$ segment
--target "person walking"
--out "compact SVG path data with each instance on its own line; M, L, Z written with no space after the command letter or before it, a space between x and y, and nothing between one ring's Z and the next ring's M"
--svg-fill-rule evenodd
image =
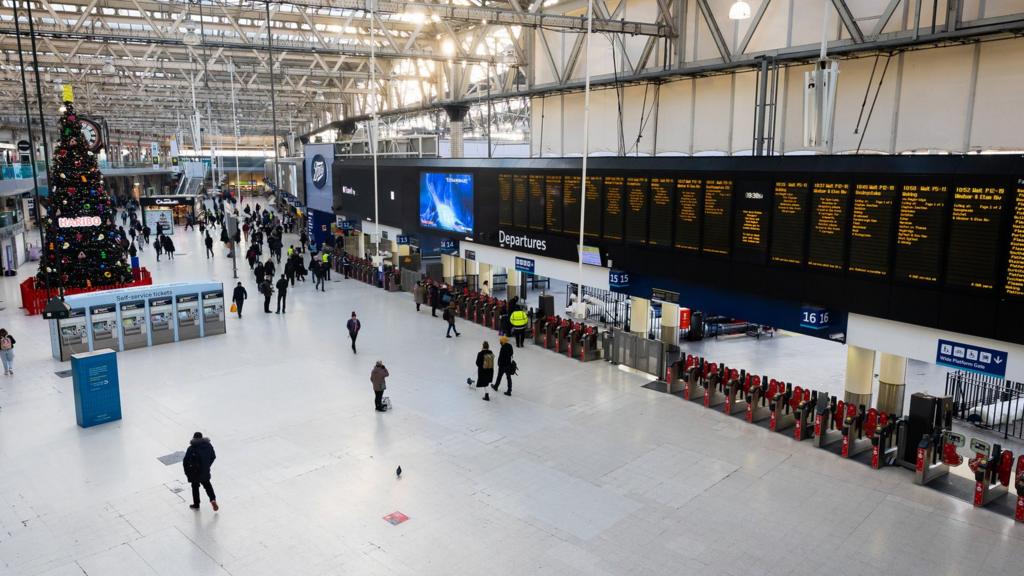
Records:
M500 348L498 358L498 369L497 376L494 382L491 386L493 390L497 391L500 385L503 374L507 383L507 389L504 395L511 396L511 375L516 372L515 363L513 357L514 352L513 347L510 343L507 336L500 336Z
M523 348L529 320L527 313L520 307L518 307L509 315L509 320L515 340L517 348Z
M5 375L13 375L14 371L14 348L16 341L12 335L5 329L0 329L0 358L2 361Z
M375 396L374 402L376 411L381 412L385 412L386 408L383 403L383 394L386 389L386 378L389 377L389 373L382 361L378 360L371 372L370 378L373 388Z
M416 311L419 312L422 304L424 303L426 291L421 280L415 283L413 293L416 307Z
M486 279L482 284L480 291L480 294L485 297L489 297L491 294L491 289L488 281Z
M437 287L434 283L430 283L427 287L427 297L429 301L431 308L432 317L437 317L436 312L438 305L439 295L439 291Z
M133 240L129 245L128 253L131 258L136 258L138 253L138 252L135 244Z
M286 313L286 304L287 292L289 285L289 281L285 274L282 274L276 284L278 292L277 301L277 309L276 313Z
M494 374L494 354L489 348L489 343L485 340L482 345L482 349L478 353L476 360L476 365L478 370L477 375L476 388L484 388L491 384Z
M258 285L262 284L265 277L265 271L264 264L258 261L254 268L254 274Z
M287 278L293 287L295 283L296 269L296 259L294 255L288 257L285 263L284 268L284 273Z
M325 293L325 275L321 261L316 260L312 260L310 266L311 271L314 277L315 284L314 287L314 291L318 288Z
M244 302L247 298L247 292L240 281L239 281L233 291L232 301L235 305L238 319L242 317L242 311Z
M330 280L331 260L329 251L325 248L321 253L321 272L324 276L326 280Z
M456 312L454 302L444 309L443 314L443 319L447 321L448 326L446 336L446 338L451 338L451 334L454 330L456 337L462 335L456 330L455 323Z
M209 438L205 437L201 432L195 432L188 448L182 461L185 475L191 485L193 502L190 506L191 509L198 509L200 501L199 489L200 485L204 488L214 511L219 510L211 480L211 468L216 458L216 453Z
M206 256L209 260L214 254L213 249L214 242L211 236L207 233L204 241L206 249Z
M264 271L265 275L273 279L276 270L276 266L272 258L268 258L264 265Z
M151 228L147 225L142 227L141 231L145 243L148 244L150 243Z
M162 242L164 250L167 255L169 260L173 260L174 258L175 247L173 241L170 236L164 235Z
M361 323L357 316L355 311L353 311L350 318L347 323L347 327L351 341L351 346L353 353L356 353L356 341L361 327Z
M153 245L156 251L157 261L160 262L160 256L162 255L163 251L164 244L162 240L162 236L158 235L154 240Z
M273 286L271 281L272 277L271 275L263 276L260 286L260 291L264 296L265 300L264 305L264 309L265 313L271 313L270 306L273 293Z

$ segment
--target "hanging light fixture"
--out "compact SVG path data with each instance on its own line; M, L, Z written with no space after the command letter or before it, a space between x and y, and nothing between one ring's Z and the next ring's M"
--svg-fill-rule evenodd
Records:
M751 7L745 0L737 0L731 7L729 13L729 18L732 20L743 20L751 18Z
M113 75L117 72L115 67L113 63L113 58L107 58L104 64L102 69L102 73L106 75Z
M326 100L325 96L323 92L318 90L315 97L315 101L319 102L323 102Z
M189 22L186 26L186 32L181 41L187 46L196 46L200 44L200 40L199 36L195 33L195 25Z

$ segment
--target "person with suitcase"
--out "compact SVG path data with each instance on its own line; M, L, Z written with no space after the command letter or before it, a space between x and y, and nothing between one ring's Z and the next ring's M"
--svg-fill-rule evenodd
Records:
M386 388L386 378L390 375L382 361L378 360L371 372L370 378L375 396L375 410L379 412L383 412L387 411L383 395Z

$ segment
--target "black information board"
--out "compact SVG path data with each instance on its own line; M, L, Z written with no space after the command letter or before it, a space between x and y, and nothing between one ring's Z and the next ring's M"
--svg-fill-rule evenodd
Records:
M562 201L562 189L563 183L562 176L558 175L547 175L545 181L545 223L546 227L549 232L557 233L562 232L563 228Z
M499 203L499 225L504 226L510 226L514 225L513 214L513 176L510 174L498 174Z
M650 184L649 245L667 247L672 246L673 199L675 186L675 178L652 178Z
M850 184L830 182L818 182L813 184L811 191L812 205L807 266L832 270L840 270L844 269L848 216L847 204Z
M586 203L584 219L585 223L584 233L586 237L600 237L601 233L602 207L601 198L603 186L601 177L597 176L588 176L586 184Z
M703 184L702 179L682 178L676 180L676 195L677 199L675 228L674 233L674 247L678 249L695 252L700 250L700 216L702 212Z
M733 257L746 262L763 264L767 255L770 216L772 208L772 183L765 181L753 181L751 182L738 182L736 186L736 211L734 233Z
M947 263L947 285L989 290L994 288L998 258L1000 233L1006 189L1002 187L959 186L954 189L952 205L950 240Z
M529 174L529 227L533 230L544 230L545 224L545 176L541 174Z
M648 189L649 179L645 177L626 177L626 196L625 211L626 219L625 238L627 242L645 243L647 239L648 217L649 206Z
M806 252L805 233L808 210L809 183L800 181L776 181L774 188L772 230L770 258L772 263L777 263L803 265Z
M620 176L605 176L604 181L604 187L605 199L603 215L603 226L604 232L603 237L608 240L623 240L623 199L625 191L625 178Z
M733 185L732 180L718 179L709 179L705 183L703 210L703 252L724 255L730 255L731 225L731 208Z
M1005 285L1005 292L1007 296L1016 297L1024 297L1024 187L1018 187L1012 213L1013 220L1010 231L1009 252L1007 267L1007 275Z
M896 280L923 282L933 284L938 282L941 273L942 251L942 244L946 227L946 207L948 200L948 186L941 185L904 184L901 190L897 224L894 276Z
M581 176L569 175L563 177L563 206L564 232L575 235L579 234L580 213Z
M529 226L528 216L529 190L528 179L526 175L517 174L513 176L513 226L524 228Z
M888 276L890 264L889 257L896 189L895 184L858 183L854 186L850 233L850 249L848 269L852 272L862 273L874 276Z

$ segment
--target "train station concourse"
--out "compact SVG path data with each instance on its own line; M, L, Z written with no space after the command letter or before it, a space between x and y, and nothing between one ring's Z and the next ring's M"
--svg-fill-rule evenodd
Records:
M1024 95L1024 4L1009 0L338 0L22 1L0 2L0 90L8 104L0 123L0 576L749 575L1020 575L1024 564Z

